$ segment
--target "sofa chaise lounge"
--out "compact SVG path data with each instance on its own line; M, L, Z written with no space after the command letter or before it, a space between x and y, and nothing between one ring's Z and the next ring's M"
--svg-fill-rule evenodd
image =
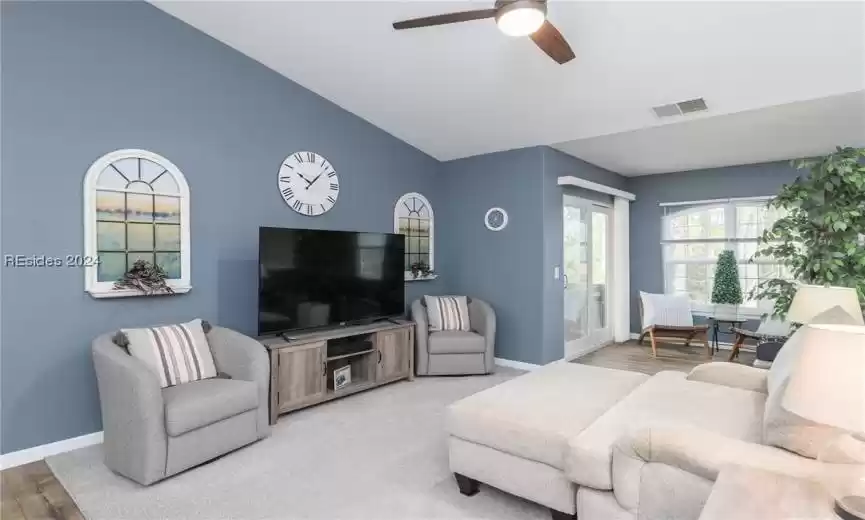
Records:
M463 494L474 494L482 482L550 508L554 519L575 518L582 520L697 520L720 469L727 464L746 461L751 466L799 476L813 475L819 462L779 448L762 444L764 408L767 398L767 370L729 363L705 363L690 373L667 371L652 375L561 362L557 362L456 402L447 411L446 428L451 469Z

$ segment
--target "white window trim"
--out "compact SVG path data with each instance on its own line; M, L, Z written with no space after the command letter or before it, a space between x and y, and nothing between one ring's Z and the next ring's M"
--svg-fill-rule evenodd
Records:
M435 220L434 211L432 206L427 198L421 194L416 192L410 192L402 195L395 203L393 213L393 217L394 233L400 233L398 209L403 202L413 197L420 199L426 206L429 210L429 256L430 260L429 265L431 270L435 270L435 258L434 254L435 248ZM414 277L411 271L404 271L404 281L415 281L432 280L437 278L438 274L432 274L428 276L422 276Z
M669 282L673 278L670 269L673 264L705 264L717 262L717 258L701 258L677 260L673 262L668 260L665 245L680 243L725 243L727 250L737 243L754 243L759 239L745 238L733 238L736 232L736 222L734 218L725 218L725 238L687 239L678 240L669 238L668 234L669 230L665 219L669 216L665 214L662 218L661 233L662 269L664 288L665 293L669 288ZM717 199L686 202L660 203L659 207L695 206L676 215L686 214L692 209L696 211L704 211L716 208L734 207L739 203L768 201L774 197L744 197L740 198ZM760 319L763 314L771 313L774 305L770 302L761 302L756 306L739 305L736 313L746 318ZM714 314L717 304L695 301L691 300L693 314L700 316L710 316ZM738 265L778 265L777 261L762 259L758 259L751 261L738 261Z
M129 158L142 158L162 166L173 176L178 185L179 190L181 225L180 223L181 278L166 281L175 293L190 292L191 263L189 205L189 187L183 174L171 161L153 152L137 149L122 149L105 154L94 162L87 171L84 181L84 254L92 259L97 257L96 195L98 178L102 171L114 162ZM100 282L97 278L98 265L84 266L85 284L85 291L95 298L106 298L142 296L142 292L132 289L114 289L114 282ZM135 191L133 190L109 190L113 191Z

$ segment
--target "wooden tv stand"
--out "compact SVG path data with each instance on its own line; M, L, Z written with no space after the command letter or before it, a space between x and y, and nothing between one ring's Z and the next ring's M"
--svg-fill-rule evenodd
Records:
M342 397L402 379L412 380L414 376L414 322L396 319L372 324L290 334L288 340L281 337L263 337L257 338L270 352L270 423L275 425L278 415ZM344 366L351 366L351 383L339 389L334 388L333 370Z

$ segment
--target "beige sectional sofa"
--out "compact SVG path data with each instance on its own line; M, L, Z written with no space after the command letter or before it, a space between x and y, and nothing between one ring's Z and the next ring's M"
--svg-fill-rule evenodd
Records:
M446 424L451 469L463 494L475 494L479 481L551 508L553 519L578 517L582 520L697 520L720 468L730 463L741 463L806 476L817 470L817 462L782 449L761 444L768 371L730 363L709 363L696 367L691 373L664 371L653 376L559 361L459 401L448 408Z

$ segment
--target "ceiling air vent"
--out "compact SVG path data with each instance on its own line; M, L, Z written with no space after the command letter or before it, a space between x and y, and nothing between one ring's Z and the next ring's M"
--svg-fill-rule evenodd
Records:
M652 107L657 117L662 118L682 115L690 113L698 112L707 110L707 106L703 98L697 98L676 103Z

